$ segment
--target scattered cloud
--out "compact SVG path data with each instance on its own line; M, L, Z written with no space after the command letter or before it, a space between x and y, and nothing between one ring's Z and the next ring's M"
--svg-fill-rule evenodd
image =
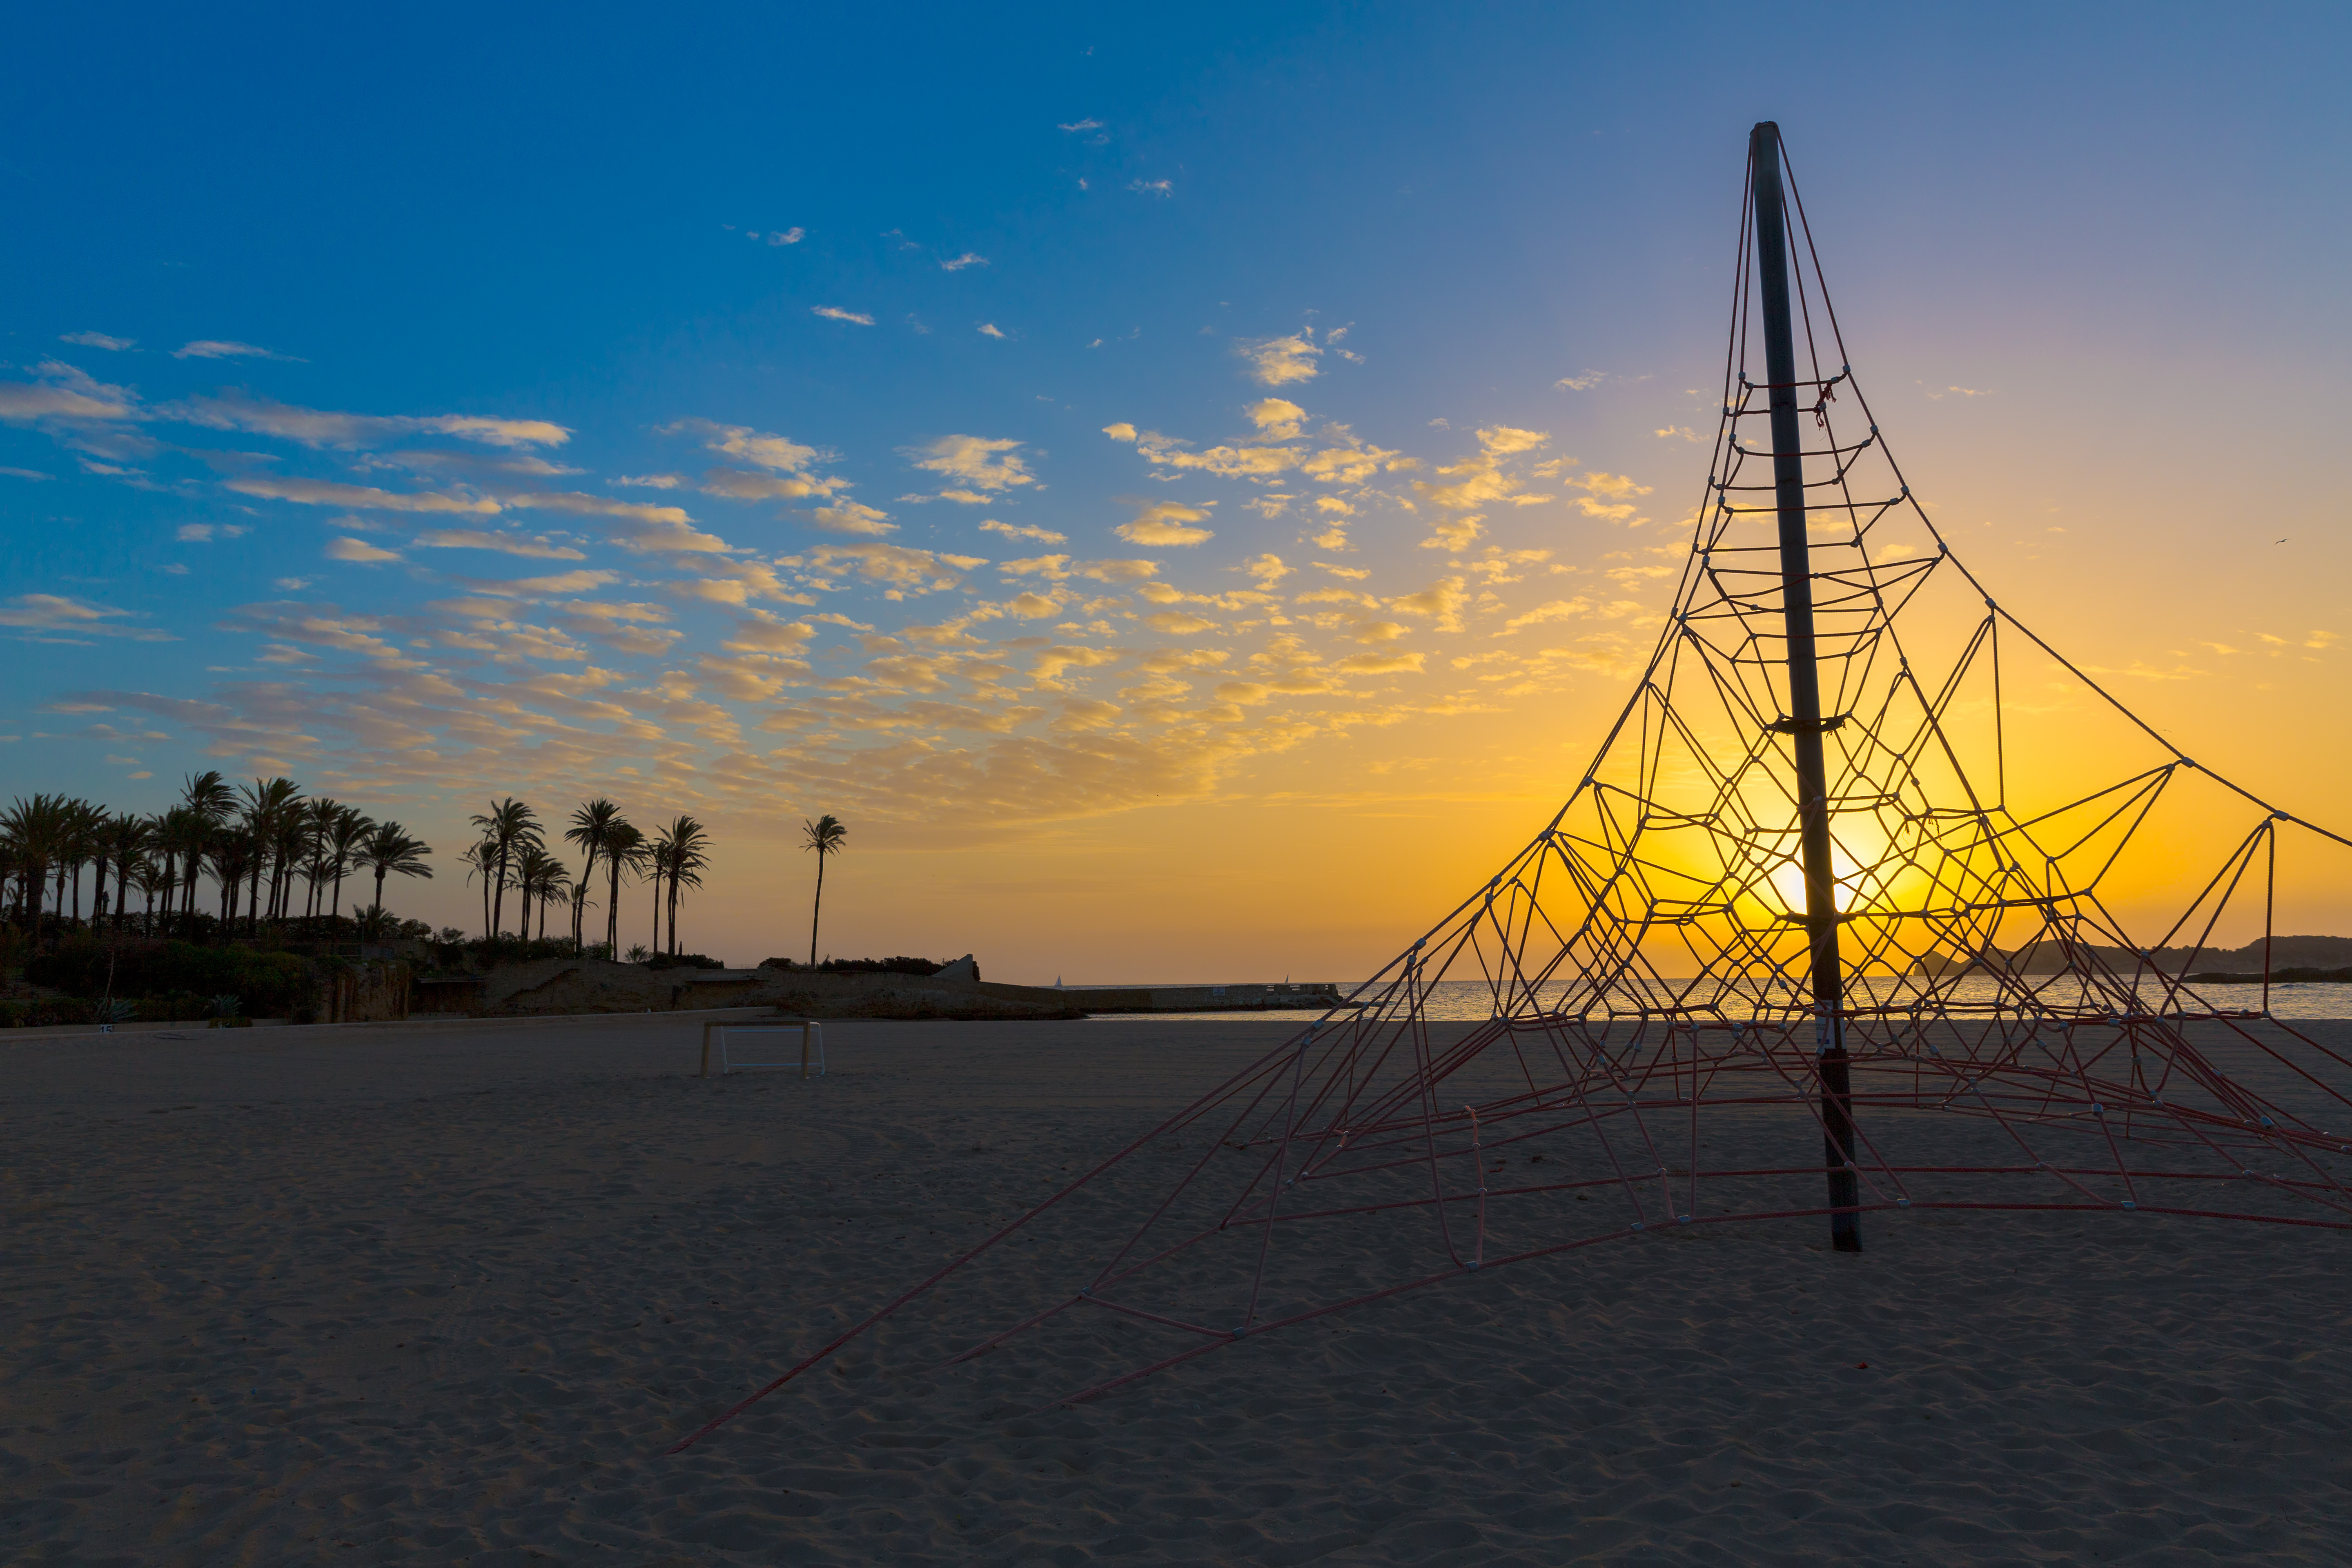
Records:
M1104 122L1090 117L1073 122L1059 124L1057 128L1066 132L1076 133L1099 130L1103 128Z
M992 519L982 521L979 526L982 531L994 532L1011 539L1034 541L1048 543L1066 542L1066 535L1034 525L1013 525Z
M940 259L940 264L941 269L952 272L977 266L983 267L990 265L988 258L968 250L956 258Z
M81 346L114 352L127 351L133 347L136 340L126 338L119 338L95 331L79 331L61 335L58 341Z
M458 530L425 531L414 536L413 542L419 547L478 550L529 558L564 560L585 560L584 552L545 541L515 534Z
M1234 352L1248 363L1250 376L1264 385L1277 386L1312 379L1319 373L1316 361L1323 352L1311 339L1311 329L1304 329L1298 333L1237 345Z
M1572 391L1591 390L1609 379L1610 373L1594 370L1587 370L1580 374L1562 378L1555 383L1556 388Z
M991 322L982 322L976 329L981 334L1002 340L1008 335Z
M982 500L972 490L998 492L1038 482L1016 451L1024 443L1011 438L993 439L959 434L944 436L923 446L901 448L901 455L912 459L915 467L961 482L963 493L943 492L949 500Z
M1209 520L1208 511L1172 501L1162 501L1147 507L1134 519L1117 527L1113 532L1129 542L1146 547L1188 546L1201 544L1214 536L1212 531L1189 525Z
M869 327L875 325L875 318L871 315L828 305L812 308L812 313L822 318L845 321Z
M878 537L896 531L896 525L887 521L887 514L861 503L846 500L812 510L806 514L816 526L835 532Z
M292 363L309 363L294 356L279 353L266 348L233 341L197 340L187 342L172 353L173 358L233 359L247 358Z
M226 488L236 493L303 504L424 513L495 514L503 510L498 500L435 491L394 492L370 487L320 480L256 476L227 480Z
M353 563L376 564L404 559L398 552L380 548L359 539L345 535L336 537L328 543L324 552L328 559Z
M617 486L646 488L667 490L678 488L686 482L683 476L673 473L638 476L617 476L607 481Z
M1148 181L1139 178L1129 182L1128 189L1137 193L1163 197L1172 196L1172 182L1165 178L1154 181Z
M18 595L0 602L0 626L35 635L35 640L50 640L37 634L98 635L147 641L173 640L167 634L151 628L118 624L134 613L68 596L36 593Z
M157 416L204 427L275 436L317 448L368 449L415 435L444 435L479 444L511 449L565 445L571 430L548 421L466 415L373 416L310 409L236 394L197 397L156 409Z
M1246 406L1244 410L1263 437L1274 440L1289 440L1297 437L1306 411L1299 405L1284 398L1269 397Z

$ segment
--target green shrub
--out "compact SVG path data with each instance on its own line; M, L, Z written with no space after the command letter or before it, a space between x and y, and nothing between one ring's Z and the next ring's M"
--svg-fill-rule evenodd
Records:
M287 1016L310 1009L316 982L314 965L295 954L169 942L158 944L124 945L113 955L111 994L137 998L235 994L244 999L247 1013L253 1016ZM109 991L109 954L106 943L87 937L69 942L54 952L36 958L26 964L26 980L84 999L95 999Z

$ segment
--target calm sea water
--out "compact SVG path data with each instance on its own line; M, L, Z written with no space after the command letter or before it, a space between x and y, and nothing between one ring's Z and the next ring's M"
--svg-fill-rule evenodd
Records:
M2270 987L2270 1010L2274 1016L2288 1020L2352 1018L2352 985L2335 984L2286 984ZM1477 1021L1493 1016L1493 992L1480 981L1444 981L1430 987L1424 1016L1436 1020ZM2263 1005L2260 985L2202 984L2193 988L2195 1000L2183 994L2179 1005L2192 1011L2256 1011ZM1320 1009L1270 1009L1265 1011L1098 1015L1101 1020L1309 1021L1322 1015ZM1950 993L1953 1003L1961 1006L1990 1006L2000 997L2000 988L1990 977L1972 976L1961 979ZM1857 983L1857 988L1883 1003L1903 1003L1916 998L1913 988L1885 979ZM2053 1005L2074 1006L2080 999L2080 989L2063 993L2054 975L2045 994ZM2163 990L2152 983L2143 983L2138 1005L2155 1011L2164 1005ZM1727 1005L1723 1016L1746 1018L1757 1016L1754 1007L1737 1010ZM1547 1002L1565 993L1566 986L1543 993ZM1344 996L1354 991L1354 984L1343 982L1339 988Z

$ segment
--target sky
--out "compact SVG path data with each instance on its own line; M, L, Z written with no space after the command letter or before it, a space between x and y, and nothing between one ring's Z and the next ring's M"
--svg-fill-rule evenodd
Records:
M488 800L519 795L552 820L604 794L644 826L691 812L712 827L719 861L681 914L681 944L739 963L806 952L813 866L799 825L829 811L851 827L826 880L824 952L978 956L990 977L1051 983L1355 978L1376 968L1539 829L1582 773L1657 636L1707 477L1749 125L1780 121L1858 376L1913 487L1981 579L2183 747L2314 822L2352 823L2340 725L2347 566L2335 397L2347 363L2346 14L2328 6L1816 7L1762 25L1751 8L1293 6L777 8L213 9L84 5L23 17L1 126L0 624L17 677L0 699L0 796L62 788L125 809L162 809L189 771L279 774L406 825L438 850L436 879L392 891L400 914L479 923L455 856ZM2308 889L2305 929L2352 930L2352 896Z

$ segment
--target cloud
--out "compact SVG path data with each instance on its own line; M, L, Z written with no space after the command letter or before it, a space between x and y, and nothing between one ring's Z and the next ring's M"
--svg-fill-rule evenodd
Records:
M1164 178L1155 181L1148 181L1139 178L1130 182L1127 188L1130 191L1165 198L1172 195L1172 181Z
M1024 443L1011 438L993 439L951 433L921 447L901 448L901 455L913 459L916 468L948 477L981 490L995 492L1037 482L1015 450Z
M1276 386L1313 379L1319 372L1315 362L1323 350L1313 342L1307 330L1299 333L1236 345L1234 353L1248 363L1250 376L1264 385Z
M749 427L719 424L704 418L679 419L658 428L657 434L689 433L702 437L706 447L777 472L802 473L816 462L836 460L837 453L801 444L778 435L759 432Z
M1186 525L1208 520L1208 512L1173 501L1163 501L1146 508L1133 520L1116 528L1113 532L1129 542L1146 547L1184 546L1201 544L1214 536L1212 531Z
M982 531L998 533L1010 539L1029 540L1048 543L1066 542L1066 535L1034 525L1013 525L992 519L982 521L979 526Z
M53 360L38 363L35 373L45 380L35 383L0 383L0 420L15 421L116 422L143 417L134 395L123 388L98 382L76 367Z
M870 327L875 324L875 318L869 314L860 313L832 306L812 307L812 313L822 318L845 321Z
M1107 559L1079 563L1075 569L1076 575L1110 584L1118 584L1143 581L1155 575L1159 568L1159 563L1137 559Z
M977 330L981 334L1002 340L1005 339L1008 335L991 322L979 323Z
M666 490L677 489L686 482L683 476L673 473L639 476L617 476L606 481L618 486L657 489Z
M1499 426L1492 428L1479 428L1475 433L1482 446L1490 454L1500 456L1527 451L1549 440L1549 434Z
M1447 575L1421 592L1388 600L1389 608L1404 614L1433 618L1438 629L1450 632L1461 630L1460 612L1470 597L1465 588L1465 578Z
M374 488L328 481L257 476L227 480L226 488L237 493L304 504L424 513L495 514L503 510L498 500L432 491L392 492Z
M564 560L585 560L585 554L579 550L517 535L476 531L448 530L423 531L414 536L413 542L419 547L479 550L528 558Z
M324 553L328 559L348 563L373 564L403 560L398 552L382 549L353 537L339 536L327 544Z
M828 497L847 487L846 481L833 478L793 474L776 475L724 468L707 469L699 488L706 493L740 501Z
M0 466L0 475L36 481L47 481L55 476L37 470L4 466Z
M116 352L125 351L133 347L136 340L114 337L96 331L79 331L61 335L58 341L81 346Z
M895 590L943 591L960 586L962 581L956 563L968 558L940 556L928 551L878 542L875 543L814 546L797 558L788 558L784 564L804 565L821 574L838 576L852 574L889 585Z
M295 356L282 354L262 347L232 341L198 340L188 342L172 353L173 358L230 359L249 358L292 363L309 363Z
M1336 672L1345 674L1377 674L1421 670L1426 656L1420 652L1388 654L1357 654L1339 660L1329 668Z
M805 231L802 226L795 226L784 231L771 231L765 235L765 243L771 247L784 247L800 243L805 237ZM751 237L757 240L761 237L758 233L751 233Z
M806 514L816 526L834 532L877 537L896 531L897 526L887 521L887 514L861 503L845 501L809 510Z
M1283 446L1248 447L1219 446L1199 453L1183 450L1185 443L1153 431L1136 433L1133 426L1123 423L1105 427L1105 433L1114 439L1135 444L1150 464L1185 470L1200 470L1225 478L1270 478L1299 466L1307 460L1302 454Z
M131 616L133 612L66 596L37 593L18 595L0 603L0 626L15 627L26 631L110 636L145 641L175 640L164 633L148 628L112 624L115 618Z
M1641 612L1642 606L1632 601L1616 601L1602 605L1580 595L1576 599L1551 601L1506 622L1503 630L1495 634L1498 637L1509 635L1528 626L1558 620L1619 619Z
M976 266L984 267L990 265L988 258L972 252L968 251L955 258L942 259L939 264L943 270L956 271Z
M1580 375L1562 378L1555 383L1556 388L1575 391L1589 390L1600 384L1608 378L1609 373L1588 369Z
M1104 122L1089 117L1075 122L1058 124L1057 128L1066 132L1082 132L1102 129Z
M1174 611L1162 611L1143 617L1144 624L1166 634L1176 636L1192 635L1214 627L1217 623L1189 612Z
M1265 588L1270 588L1282 578L1294 573L1296 569L1289 567L1276 555L1268 552L1244 561L1240 569Z
M1269 397L1245 407L1244 411L1250 417L1261 435L1270 439L1284 440L1294 438L1298 435L1300 422L1305 418L1305 410L1299 405L1284 398Z
M571 430L549 421L460 415L415 416L362 415L305 408L235 394L214 397L197 396L156 409L157 416L209 428L239 430L291 439L310 447L357 449L377 447L411 435L436 434L508 449L565 444Z

